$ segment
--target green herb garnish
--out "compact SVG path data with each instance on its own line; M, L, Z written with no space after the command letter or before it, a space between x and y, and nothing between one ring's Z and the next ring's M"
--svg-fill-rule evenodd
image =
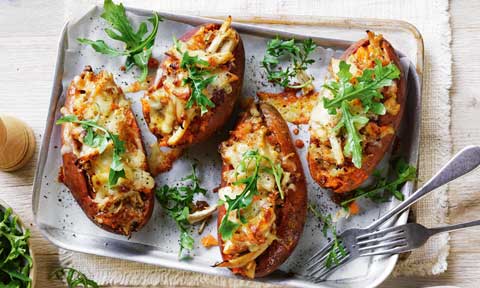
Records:
M337 266L339 264L338 253L345 257L347 253L342 243L338 238L336 228L332 221L331 215L324 216L318 211L315 208L311 203L308 206L313 215L320 220L323 225L322 231L324 236L327 237L329 231L331 232L333 244L331 249L328 253L325 264L325 267L330 268L334 262Z
M352 161L357 168L360 168L362 165L362 148L361 143L362 139L358 131L369 122L368 118L364 116L352 114L349 106L347 102L343 102L341 106L342 116L335 128L334 126L334 131L339 131L343 126L346 130L347 137L344 148L344 152L345 156L352 157Z
M237 177L241 173L245 173L250 165L253 164L253 173L249 176L239 179L232 184L235 185L240 185L244 183L245 187L240 195L233 199L225 196L226 200L225 203L228 204L227 210L222 220L218 230L223 240L227 240L231 238L240 225L239 223L228 220L231 211L237 210L238 219L243 223L245 222L240 213L241 209L248 207L252 202L253 196L258 194L257 182L259 177L259 172L266 172L273 175L280 194L281 199L285 198L281 186L281 180L283 176L283 170L280 164L276 164L269 158L260 154L257 150L251 150L246 152L245 152L239 165L236 169L236 173ZM261 166L262 159L268 162L270 166Z
M145 81L148 71L148 60L150 59L155 39L158 29L159 21L163 21L156 12L148 20L153 26L151 33L145 37L148 31L147 24L143 21L136 32L134 30L126 15L125 9L122 3L115 5L112 0L104 0L104 11L100 16L112 25L113 29L105 28L104 30L107 35L114 40L120 41L125 43L125 50L121 51L108 46L103 40L97 40L95 41L83 38L78 38L77 41L82 44L91 46L97 52L112 56L127 56L125 65L127 70L131 69L135 65L141 69L142 73L138 80L141 82Z
M194 164L192 167L192 173L186 177L181 179L181 181L190 181L191 184L187 186L182 186L170 187L166 185L155 191L155 194L162 207L166 210L170 217L174 219L181 233L179 242L180 246L179 257L181 257L183 249L189 250L189 251L193 250L194 240L188 230L190 224L188 220L188 217L190 213L190 209L193 208L193 199L195 195L200 194L206 195L207 190L200 187L200 181L196 174L196 168Z
M398 200L403 201L405 196L400 192L401 185L408 181L416 180L416 168L406 163L404 159L400 158L395 165L395 179L389 182L387 178L381 176L380 171L377 170L373 175L377 178L376 182L373 186L366 189L357 189L353 191L353 197L340 203L342 207L347 207L348 204L360 198L364 197L376 202L384 202L389 201L392 195Z
M110 188L117 184L119 177L125 178L125 172L123 164L121 161L121 156L125 151L125 143L120 139L118 135L112 133L103 127L99 125L93 120L79 120L76 115L69 115L59 118L56 122L57 126L64 123L73 123L80 124L86 132L86 136L84 138L84 144L94 148L99 148L99 153L103 153L107 147L110 140L113 144L113 154L109 174L109 186ZM100 131L103 133L98 133Z
M400 78L400 70L392 62L384 67L379 59L375 61L375 67L372 69L365 69L360 77L356 77L353 85L351 81L353 76L350 71L350 65L342 60L339 64L338 81L332 81L323 85L323 87L331 91L333 98L324 97L323 102L324 108L328 110L329 114L335 115L339 108L342 112L342 116L334 130L335 132L343 127L346 131L346 143L344 147L344 155L352 158L352 161L356 168L361 168L362 164L362 139L359 131L364 125L368 123L368 118L364 115L368 112L383 116L386 112L385 106L377 100L384 98L380 91L384 87L393 85L393 80ZM350 106L350 100L360 99L364 110L353 113Z
M73 268L66 267L66 268L62 267L54 271L52 274L59 280L65 279L69 288L81 287L88 288L98 288L99 286L96 282L88 278L86 275L79 271Z
M30 232L27 228L23 233L19 228L17 215L12 217L12 208L8 208L4 211L0 211L0 287L9 287L16 288L31 287L32 283L29 277L30 270L32 267L32 259L29 253L28 242L30 236Z
M208 70L203 69L210 66L209 62L201 59L197 56L190 56L186 50L182 55L180 67L188 71L188 75L182 80L182 85L190 85L191 93L185 108L190 109L194 104L201 108L201 116L208 112L208 108L215 108L215 103L210 100L204 92L208 85L212 83L216 76L212 76ZM174 38L175 47L179 53L181 53L180 42Z
M309 59L309 55L315 50L317 46L312 39L308 39L302 42L295 41L294 39L286 40L281 40L278 36L277 38L270 40L267 44L266 52L262 61L262 66L266 71L268 80L283 87L295 88L299 89L307 86L311 84L313 80L313 76L305 74L307 67L315 62L313 59ZM280 64L280 59L285 57L292 62L285 70L278 69L278 65ZM292 85L291 82L295 76L301 84L297 85Z

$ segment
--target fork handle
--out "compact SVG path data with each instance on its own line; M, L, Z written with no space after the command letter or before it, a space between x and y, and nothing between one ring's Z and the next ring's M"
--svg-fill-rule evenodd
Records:
M371 224L365 229L374 229L381 225L395 215L405 210L420 199L422 198L430 192L443 185L477 168L480 164L480 146L466 146L451 159L427 182L420 188L398 205Z
M432 228L428 229L430 234L430 236L440 233L445 232L457 230L480 225L480 220L477 220L468 222L465 223L449 225L441 227Z

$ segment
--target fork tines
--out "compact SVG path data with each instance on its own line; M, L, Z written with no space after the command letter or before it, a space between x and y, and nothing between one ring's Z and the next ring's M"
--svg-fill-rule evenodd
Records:
M406 236L407 231L405 226L398 226L370 232L372 230L354 229L348 230L338 236L337 241L338 245L335 245L335 241L331 240L329 243L307 260L306 277L310 280L315 280L315 282L324 281L327 276L336 270L342 265L361 256L368 256L388 254L394 254L404 250L408 246L408 242ZM343 248L341 251L339 248L340 244Z
M405 247L409 244L406 238L406 230L404 226L392 227L361 235L356 238L356 248L359 252L359 256L368 256L388 254L393 254Z
M307 262L308 263L314 261L306 269L308 273L307 278L316 282L323 281L326 276L335 270L344 263L348 262L350 258L350 254L348 249L345 249L345 245L342 243L341 238L337 240L337 242L342 248L334 245L335 241L331 240L328 244L319 251L314 254Z

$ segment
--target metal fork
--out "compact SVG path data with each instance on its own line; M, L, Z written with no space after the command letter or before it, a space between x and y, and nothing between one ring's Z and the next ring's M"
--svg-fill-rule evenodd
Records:
M302 276L314 282L324 281L326 277L343 265L361 256L358 243L361 236L370 233L375 232L377 228L386 222L394 216L404 211L420 199L435 189L471 171L480 165L480 146L467 146L459 152L450 160L426 183L402 202L377 220L365 228L361 229L355 228L346 230L337 237L338 243L344 247L344 251L334 247L335 241L331 240L327 245L313 255L307 262L307 274ZM338 261L327 267L326 263L329 255L333 249ZM381 248L387 243L379 242L376 248Z
M422 225L415 223L410 223L385 229L359 236L357 239L358 251L360 252L359 256L365 256L386 255L397 254L407 252L422 246L430 237L436 234L480 225L480 220L465 222L467 223L456 224L433 228L427 228Z

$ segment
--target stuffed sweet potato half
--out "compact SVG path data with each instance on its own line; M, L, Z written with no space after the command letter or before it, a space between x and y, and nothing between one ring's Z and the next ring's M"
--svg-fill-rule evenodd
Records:
M223 261L215 266L230 268L234 273L251 278L265 276L277 269L289 256L295 248L303 230L307 209L307 195L306 184L300 160L292 143L287 124L276 109L267 104L254 104L245 111L229 139L221 144L219 149L223 160L222 183L218 192L220 200L225 203L218 208L218 231L220 248Z
M64 106L61 110L63 117L56 122L62 125L62 146L61 150L63 159L61 179L70 190L74 197L88 217L96 224L104 229L118 234L129 235L146 224L152 213L154 202L153 196L154 180L148 171L146 157L142 142L139 128L131 109L131 105L115 82L111 73L105 71L95 74L88 66L84 71L73 79L67 92Z
M321 91L318 103L311 113L310 123L310 143L308 151L308 160L311 176L318 184L335 192L341 193L353 190L362 184L369 176L388 150L394 139L402 118L406 99L406 83L405 76L394 48L380 35L376 35L368 30L368 37L357 42L347 49L340 59L332 59L329 78Z
M174 45L169 49L154 82L142 99L144 117L150 130L155 134L161 146L176 147L185 147L203 141L224 125L231 115L235 103L241 91L244 71L244 48L239 35L231 26L231 16L222 25L214 24L207 24L194 28L175 41Z

